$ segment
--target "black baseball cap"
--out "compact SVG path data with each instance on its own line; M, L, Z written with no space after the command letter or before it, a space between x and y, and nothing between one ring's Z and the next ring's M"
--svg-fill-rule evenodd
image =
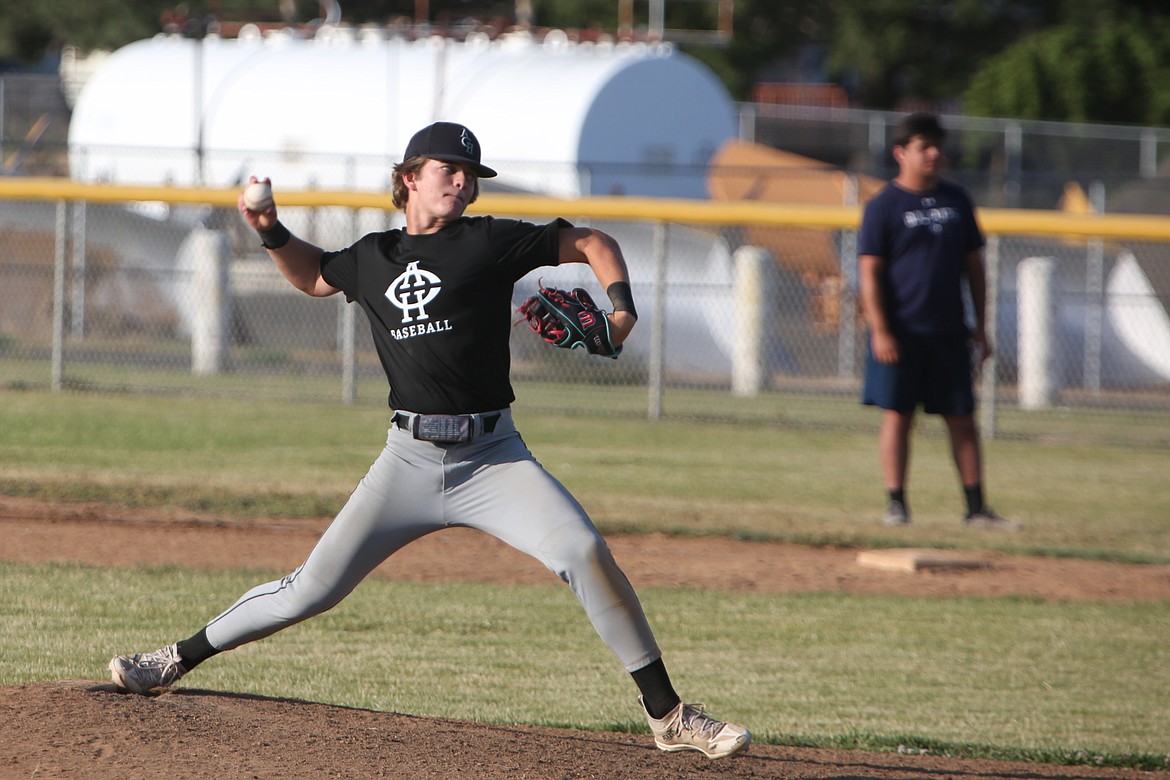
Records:
M478 140L470 130L461 124L446 122L436 122L416 133L407 145L404 160L417 156L422 156L452 162L469 163L478 177L483 178L495 177L497 172L481 163L481 150Z

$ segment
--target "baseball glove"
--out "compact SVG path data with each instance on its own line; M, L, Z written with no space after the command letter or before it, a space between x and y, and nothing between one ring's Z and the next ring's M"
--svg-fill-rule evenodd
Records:
M583 347L590 353L617 359L622 347L615 347L611 341L608 319L605 312L598 307L586 290L579 288L568 291L541 286L536 294L525 300L519 308L519 312L533 331L554 346L567 349Z

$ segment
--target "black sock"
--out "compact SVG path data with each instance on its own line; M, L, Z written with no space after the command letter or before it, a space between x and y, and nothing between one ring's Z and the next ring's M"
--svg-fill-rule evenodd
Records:
M649 715L656 719L660 719L672 711L681 700L672 686L663 661L659 659L646 666L630 673L642 695L644 705Z
M984 508L983 488L981 482L969 487L964 486L965 499L967 504L968 516L975 514Z
M905 493L904 488L899 488L897 489L892 489L888 491L889 501L892 502L897 502L905 506Z
M177 646L182 665L188 672L195 668L201 662L221 652L212 646L206 636L206 629L204 628L189 638L178 642Z

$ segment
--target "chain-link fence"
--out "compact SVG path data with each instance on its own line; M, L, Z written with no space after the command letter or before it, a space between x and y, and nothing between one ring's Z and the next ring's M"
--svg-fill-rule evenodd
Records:
M386 385L363 315L340 296L319 300L301 294L284 281L234 210L234 191L107 188L52 180L0 180L0 388L222 395L385 403ZM539 221L556 215L600 227L618 238L631 269L642 319L618 361L551 349L522 325L513 330L513 377L524 406L575 413L740 420L822 426L873 426L877 418L857 403L865 334L856 305L855 207L809 208L605 198L570 202L488 193L475 208ZM985 432L1008 436L1068 435L1164 446L1170 438L1170 230L1157 220L1094 217L1091 221L991 209L984 214L997 357L981 381ZM365 233L399 225L400 214L383 210L385 196L302 192L283 195L281 217L295 232L329 248L347 245ZM536 271L516 286L517 303L543 282L598 290L586 265Z
M1170 214L1170 182L1165 165L1170 156L1170 128L1010 119L949 115L940 118L948 131L946 150L953 169L948 175L968 188L980 207L1057 209L1070 184L1094 193L1094 208L1109 213ZM739 104L740 138L805 156L859 174L888 180L897 173L891 153L891 134L905 113L856 109L760 104Z

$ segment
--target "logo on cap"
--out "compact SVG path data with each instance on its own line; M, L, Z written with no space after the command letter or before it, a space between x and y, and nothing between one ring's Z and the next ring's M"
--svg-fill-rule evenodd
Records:
M414 134L407 146L404 160L417 156L424 156L442 160L470 163L477 176L488 179L497 175L494 170L480 162L480 154L476 137L468 128L457 123L445 122L436 122Z

